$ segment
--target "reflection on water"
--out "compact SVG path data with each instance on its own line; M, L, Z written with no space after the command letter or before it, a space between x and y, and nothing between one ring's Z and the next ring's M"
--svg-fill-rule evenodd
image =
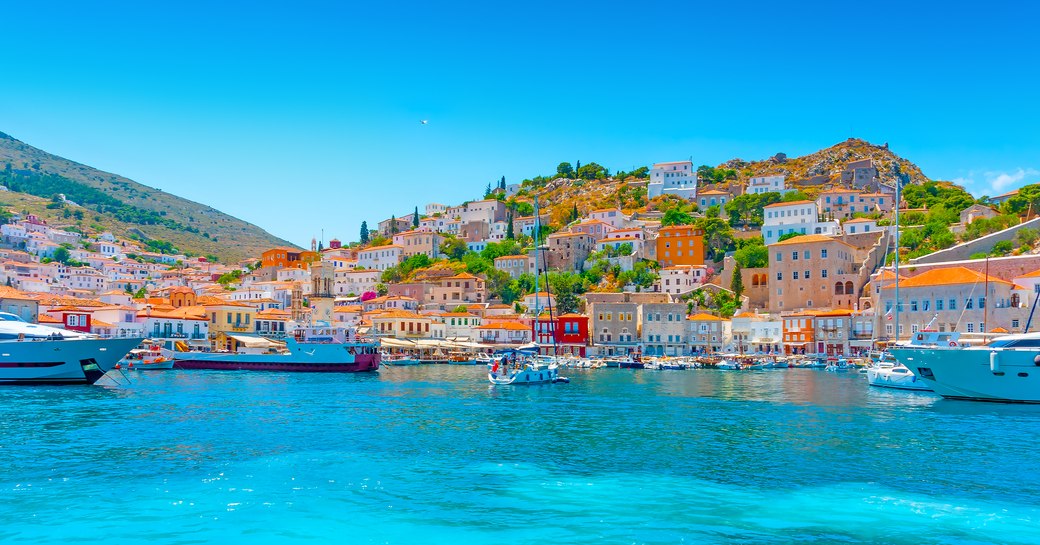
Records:
M868 388L862 375L805 370L659 372L621 369L567 370L572 384L489 387L484 366L396 367L364 375L180 371L131 374L132 384L118 387L0 388L0 495L19 499L0 503L0 538L39 543L103 537L122 542L151 540L285 542L328 539L346 532L364 542L414 543L677 542L747 542L1027 543L1040 541L1040 479L1034 451L1040 431L1040 407L946 401L932 394ZM91 511L55 509L55 505L95 505ZM547 524L523 524L524 514Z

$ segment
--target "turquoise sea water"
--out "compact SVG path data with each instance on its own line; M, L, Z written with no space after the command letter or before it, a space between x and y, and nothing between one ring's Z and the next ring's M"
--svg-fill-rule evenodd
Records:
M377 374L351 375L189 371L134 373L130 385L104 387L0 388L0 543L110 542L115 543L623 543L1039 543L1040 531L1040 407L945 401L932 395L867 388L863 376L808 370L742 372L620 370L568 371L572 384L490 388L480 367L430 366L386 369Z

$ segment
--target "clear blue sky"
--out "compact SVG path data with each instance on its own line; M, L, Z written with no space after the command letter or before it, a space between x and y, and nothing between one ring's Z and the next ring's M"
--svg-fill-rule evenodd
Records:
M433 2L276 2L39 2L5 4L0 42L0 130L37 147L221 209L302 245L324 230L326 239L356 240L361 220L372 223L432 201L450 204L479 196L487 183L504 175L511 182L553 171L559 161L596 161L614 170L691 157L698 164L717 164L730 158L759 159L777 152L800 155L854 136L889 145L933 178L959 180L977 194L995 194L1040 179L1040 47L1035 37L1040 8L1033 2L944 3L919 7L906 2L714 2L700 7L691 2L476 3L435 6Z

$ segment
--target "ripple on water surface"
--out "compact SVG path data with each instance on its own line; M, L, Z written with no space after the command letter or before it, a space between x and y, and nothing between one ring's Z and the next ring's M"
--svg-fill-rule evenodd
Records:
M946 401L928 394L870 389L861 376L805 370L660 372L620 370L570 371L571 385L489 388L479 367L423 366L359 375L179 371L133 374L129 386L0 389L0 541L34 543L105 540L122 543L300 542L411 543L792 543L1040 543L1040 464L1033 453L1040 434L1040 408Z

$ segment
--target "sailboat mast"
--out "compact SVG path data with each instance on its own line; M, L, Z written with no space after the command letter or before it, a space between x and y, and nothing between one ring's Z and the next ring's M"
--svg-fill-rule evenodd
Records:
M895 182L896 183L895 204L895 245L894 268L895 277L894 294L894 305L895 337L897 343L899 339L899 257L900 253L899 234L899 209L901 205L900 191L901 187L901 181L898 177Z
M535 266L534 285L535 305L534 314L536 321L540 313L539 293L539 279L541 272L539 265L539 238L540 232L539 209L537 194L534 198L534 227L533 238L534 242Z
M987 255L985 263L985 277L983 307L984 312L983 331L984 336L989 331L988 326L988 308L990 303L989 298L989 256Z

